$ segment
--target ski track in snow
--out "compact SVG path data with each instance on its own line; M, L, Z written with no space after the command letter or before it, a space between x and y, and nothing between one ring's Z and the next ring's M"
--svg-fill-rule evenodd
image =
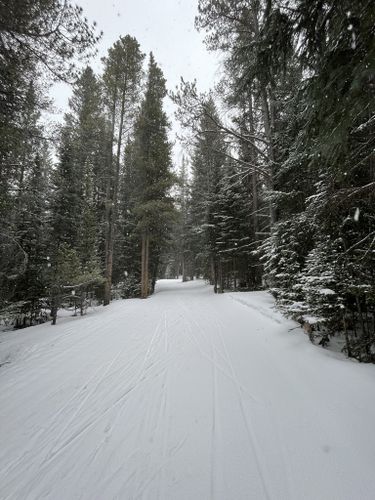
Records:
M293 325L274 310L272 300L263 292L216 295L201 281L182 283L172 280L163 280L157 284L157 293L147 300L120 301L82 318L64 318L55 327L44 325L1 336L0 354L10 362L0 367L0 500L7 500L139 500L373 500L375 488L375 438L372 430L375 417L375 403L372 397L375 385L375 367L358 364L312 346L300 331L287 332Z

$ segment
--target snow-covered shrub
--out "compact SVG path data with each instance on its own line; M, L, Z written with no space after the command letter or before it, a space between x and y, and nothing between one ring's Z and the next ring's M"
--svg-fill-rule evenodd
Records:
M141 293L141 286L139 277L133 275L129 275L122 281L118 283L112 287L112 297L115 299L122 299L135 298L140 297Z
M286 312L291 312L290 307L304 300L303 293L295 286L298 282L305 260L309 248L311 248L311 241L312 237L311 230L303 214L294 216L294 218L278 222L274 227L272 231L271 236L264 241L259 250L264 267L264 279L265 283L277 300L279 306Z
M43 323L50 320L51 318L49 311L49 302L45 299L38 299L40 300L28 301L27 300L14 302L5 305L0 311L0 327L4 327L5 329L18 328L23 328Z

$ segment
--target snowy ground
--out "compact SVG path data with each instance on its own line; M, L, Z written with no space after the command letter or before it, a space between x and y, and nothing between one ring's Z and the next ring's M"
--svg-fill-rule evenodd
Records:
M264 293L214 295L202 282L182 283L174 281L159 282L156 295L147 300L118 301L107 308L100 308L83 318L64 319L55 327L44 325L1 335L0 402L0 499L102 500L123 499L224 500L372 500L375 496L375 367L356 363L312 345L294 326L272 310L272 299Z

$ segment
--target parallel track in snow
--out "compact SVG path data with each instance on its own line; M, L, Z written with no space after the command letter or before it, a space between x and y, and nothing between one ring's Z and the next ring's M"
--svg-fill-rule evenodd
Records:
M262 293L215 296L203 282L180 283L172 280L159 282L156 294L147 300L121 301L81 318L61 319L56 327L43 325L1 337L0 348L11 362L0 367L0 500L123 500L337 500L372 500L375 489L375 437L372 431L375 414L375 404L369 396L375 388L375 368L353 363L312 346L301 333L287 331L292 325L275 313L266 295Z

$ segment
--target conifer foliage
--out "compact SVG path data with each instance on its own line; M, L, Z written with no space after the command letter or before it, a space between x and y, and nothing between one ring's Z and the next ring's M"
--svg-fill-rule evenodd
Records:
M161 70L156 63L153 54L150 54L145 95L135 127L134 138L134 167L136 179L135 186L135 199L134 210L141 241L141 298L146 298L150 292L149 282L151 277L151 289L154 285L161 252L167 238L169 226L174 212L173 200L169 193L174 181L171 169L171 149L167 133L169 125L166 114L163 110L163 100L166 95L165 80Z

